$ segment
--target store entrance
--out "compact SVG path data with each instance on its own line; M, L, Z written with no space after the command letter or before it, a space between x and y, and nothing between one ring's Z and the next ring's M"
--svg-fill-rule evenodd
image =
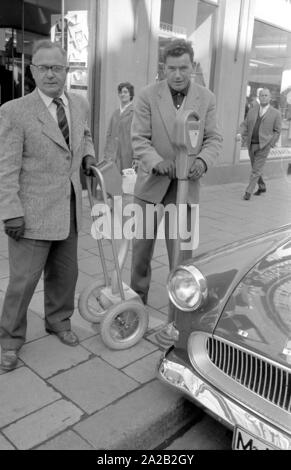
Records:
M34 90L35 84L32 76L30 70L32 47L35 40L42 39L51 38L51 21L52 15L61 14L62 0L9 0L9 2L1 2L0 9L0 106L7 101L23 96Z

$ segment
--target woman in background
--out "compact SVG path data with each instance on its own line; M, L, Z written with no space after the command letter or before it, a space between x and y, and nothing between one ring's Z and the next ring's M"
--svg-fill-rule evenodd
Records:
M122 82L117 87L120 103L120 107L113 112L109 124L107 132L105 148L105 159L114 161L119 169L120 173L122 173L122 169L131 168L133 163L133 152L131 142L131 125L133 114L133 106L134 88L132 84L128 82Z

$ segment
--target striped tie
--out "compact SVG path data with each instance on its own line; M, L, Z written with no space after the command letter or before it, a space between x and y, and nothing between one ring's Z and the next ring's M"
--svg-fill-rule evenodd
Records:
M68 146L69 148L69 128L62 99L60 98L56 98L52 101L56 104L57 108L57 118L59 127L61 131Z

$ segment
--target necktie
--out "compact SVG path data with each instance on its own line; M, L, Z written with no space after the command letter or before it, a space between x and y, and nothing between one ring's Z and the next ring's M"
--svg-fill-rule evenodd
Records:
M56 104L57 108L57 118L59 127L61 131L68 146L69 148L69 128L62 99L60 98L56 98L52 101Z

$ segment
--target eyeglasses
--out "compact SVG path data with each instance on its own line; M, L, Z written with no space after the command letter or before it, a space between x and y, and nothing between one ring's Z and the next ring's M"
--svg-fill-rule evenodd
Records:
M67 66L59 65L54 65L50 66L46 65L38 65L32 64L32 66L36 68L40 73L44 74L48 72L50 70L54 73L60 73L67 69Z

